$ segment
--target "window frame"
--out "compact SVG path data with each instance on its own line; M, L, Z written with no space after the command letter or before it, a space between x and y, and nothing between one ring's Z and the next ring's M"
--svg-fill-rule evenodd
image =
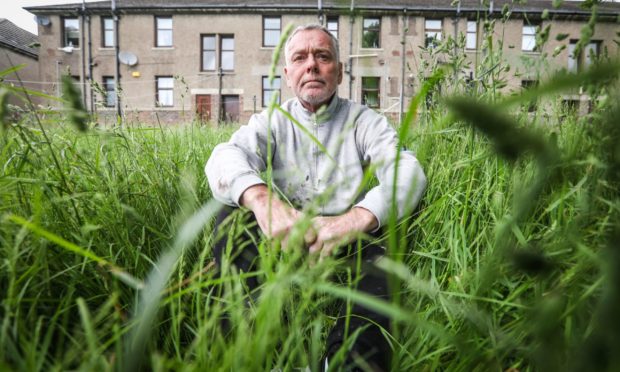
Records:
M361 85L361 100L362 104L370 108L375 109L379 109L381 106L381 76L362 76ZM365 92L376 92L377 101L376 105L370 105L365 98ZM368 79L376 79L377 83L377 88L369 88L365 87L364 81Z
M156 97L155 104L156 107L174 107L174 76L166 75L155 76L155 94L156 92L155 99ZM161 90L166 92L170 91L171 99L171 104L162 104L160 98L160 94ZM160 79L170 79L172 83L172 87L168 88L169 87L160 87Z
M362 22L361 48L366 49L381 49L381 17L363 17ZM365 35L368 33L376 33L377 37L376 38L376 46L371 46L365 45ZM378 21L378 25L374 26L366 26L366 21L372 21L374 20Z
M154 18L155 25L154 29L155 33L155 48L172 48L174 45L174 35L173 31L174 27L173 18L172 16L159 16L155 15ZM160 44L160 39L159 35L160 31L168 31L170 34L170 44L168 45ZM171 23L170 28L159 28L159 20L167 20L169 19Z
M217 67L217 34L200 34L200 38L201 58L200 71L216 71ZM209 69L205 68L205 52L213 52L213 69ZM204 39L212 36L213 40L213 49L204 49Z
M282 28L282 21L281 16L263 16L262 19L262 47L271 48L276 47L278 43L281 36ZM278 36L277 35L277 40L273 45L269 44L270 45L266 44L266 33L269 31L273 31L277 30ZM273 20L277 19L279 24L278 28L267 28L266 25L267 27L266 21L269 19Z
M337 16L328 16L326 19L326 24L325 26L330 33L337 39L338 39L339 29L339 17ZM335 24L335 30L330 29L330 24Z
M266 99L265 92L279 92L278 97L277 103L280 104L281 102L281 86L282 81L281 76L274 76L274 83L276 78L278 81L278 88L273 88L273 86L267 87L265 83L268 83L269 76L263 75L261 78L261 103L263 108L267 107L267 106L271 100L271 93L269 99Z
M115 42L114 27L114 22L113 17L109 16L102 16L101 19L101 47L104 48L113 48L115 47L114 42ZM109 45L106 41L106 36L108 32L112 32L111 39ZM111 27L110 29L106 28L106 21L110 21L111 23Z
M541 25L540 24L526 23L525 24L525 20L522 27L522 43L521 50L522 52L537 53L539 52L539 48L537 44L536 36ZM530 42L526 42L526 38L533 40L533 46L529 49ZM531 29L534 31L526 33L526 29Z
M235 71L235 41L234 34L219 34L219 67L224 71ZM224 53L232 53L232 68L225 68L223 63L224 59ZM233 39L233 49L224 49L224 39Z
M469 21L468 19L467 23L466 30L465 50L477 50L478 42L478 22L474 21ZM473 35L473 47L471 47L470 42L470 36ZM470 26L473 26L473 32L470 27Z
M80 21L78 17L62 17L62 21L61 26L62 27L61 47L67 47L71 46L76 49L80 48L81 30L80 25ZM70 42L68 37L69 33L67 31L67 26L66 22L74 19L77 23L77 35L75 39L77 41L74 45L72 42L70 46L69 42Z
M429 18L424 18L424 47L428 49L435 48L443 39L443 19ZM430 22L439 22L439 28L432 28L427 24ZM433 35L432 40L428 35L432 33Z
M590 58L590 51L594 47L595 58L599 58L601 51L602 40L590 40L581 50L579 55L575 56L574 54L576 47L579 42L579 39L570 39L567 49L568 53L567 64L567 71L572 73L576 73L588 68L596 62Z
M583 68L587 69L591 66L596 63L596 60L600 57L601 51L602 40L591 40L584 47L582 52L583 56ZM594 55L595 59L593 61L590 56L591 47L593 46L595 47L594 51Z
M102 81L103 89L105 93L103 103L104 107L115 107L116 103L116 89L115 78L112 76L102 76Z

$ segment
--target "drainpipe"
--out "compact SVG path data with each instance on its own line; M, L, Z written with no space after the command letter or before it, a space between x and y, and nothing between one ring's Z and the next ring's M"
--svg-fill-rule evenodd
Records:
M324 18L322 10L322 0L318 0L318 18L319 24L324 25Z
M80 38L81 52L80 50L81 58L81 64L80 85L83 103L84 107L87 107L86 86L86 55L85 34L84 29L85 31L85 0L82 0L82 7L80 13L81 30L80 34Z
M59 99L61 96L61 85L60 66L62 63L62 61L58 60L56 60L56 84L56 95Z
M88 34L88 54L86 60L88 63L88 74L86 75L88 84L88 100L89 104L87 108L91 113L94 111L95 105L93 94L93 40L92 30L90 20L90 14L86 14L86 21Z
M223 105L224 105L222 98L222 91L223 75L221 67L219 68L218 69L218 111L217 115L218 121L218 126L222 121L223 123L223 115L224 109Z
M454 35L454 54L456 55L458 52L457 44L456 42L458 39L458 24L460 19L461 5L461 1L459 0L457 4L456 14L454 20L453 19ZM455 65L454 72L454 84L455 88L458 81L458 71Z
M403 23L401 45L401 70L400 93L400 105L398 122L403 125L404 102L405 76L406 52L406 35L408 23L407 9L405 8L403 11Z
M119 16L116 7L116 0L112 0L111 4L114 23L114 34L115 56L115 80L116 98L115 105L117 117L117 122L121 125L123 124L121 103L120 94L121 90L120 79L120 64L119 55L120 51L119 24Z
M352 70L353 56L352 58L353 52L353 28L355 19L354 18L354 0L351 0L350 7L350 24L349 47L348 71L349 77L349 99L353 100L353 77Z
M88 47L87 62L88 68L87 81L88 85L89 105L88 110L92 113L94 110L94 100L92 86L93 67L92 58L92 36L91 21L91 17L88 13L86 16L87 24L87 29Z

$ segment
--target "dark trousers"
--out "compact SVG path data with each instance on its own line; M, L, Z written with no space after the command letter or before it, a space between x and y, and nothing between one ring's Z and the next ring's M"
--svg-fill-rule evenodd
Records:
M388 318L357 304L353 304L349 321L348 334L352 335L359 330L359 334L349 352L344 359L345 369L358 370L354 367L356 359L360 358L375 370L389 370L389 365L391 358L391 349L380 328L390 331L390 323ZM219 237L214 244L214 255L218 266L222 268L222 261L226 254L229 236L238 236L233 245L233 250L229 255L230 264L235 266L239 270L247 273L257 270L256 263L259 255L257 246L252 242L257 242L260 238L259 229L251 212L237 217L247 219L243 231L235 232L230 230L235 224L228 223L227 219L231 218L235 209L226 206L216 218L215 227L215 236ZM362 266L362 276L357 282L356 290L388 301L389 298L387 274L374 265L375 260L384 255L385 251L383 247L366 243L361 250ZM331 359L343 343L345 335L346 315L345 309L342 305L335 325L328 336L326 348L326 358ZM246 278L246 284L249 290L253 291L258 287L259 283L256 277ZM352 258L346 264L355 265L357 254L351 254ZM348 250L354 252L357 244L353 244ZM320 363L322 368L324 363Z

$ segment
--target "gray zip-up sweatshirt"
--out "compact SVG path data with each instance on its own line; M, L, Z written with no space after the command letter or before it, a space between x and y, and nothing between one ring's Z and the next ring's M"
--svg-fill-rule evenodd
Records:
M236 131L228 142L217 145L207 163L205 171L214 197L222 203L232 206L238 206L241 195L249 186L266 183L260 175L267 169L267 159L271 158L273 182L285 197L296 207L309 209L320 215L336 215L344 213L354 206L362 207L374 214L381 226L387 222L392 199L397 141L397 135L385 117L366 107L335 95L330 104L317 114L307 111L295 97L285 102L281 106L297 123L275 109L270 119L267 111L252 116L248 124ZM426 186L426 179L420 164L410 151L401 150L396 185L396 205L399 218L412 211L419 201ZM368 177L364 177L365 169L372 169L380 184L366 191Z

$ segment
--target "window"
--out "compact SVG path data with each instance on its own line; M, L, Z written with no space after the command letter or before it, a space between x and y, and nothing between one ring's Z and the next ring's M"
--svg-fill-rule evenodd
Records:
M213 71L219 68L230 71L234 70L234 52L235 46L234 39L234 35L223 35L210 34L206 35L201 35L202 58L201 67L201 71ZM219 37L219 51L217 48L217 41Z
M216 70L216 35L202 35L202 71Z
M102 47L106 48L109 47L114 47L114 37L115 39L114 30L114 20L110 17L102 17Z
M63 18L63 47L72 46L78 49L80 38L80 31L79 22L78 18Z
M562 102L562 111L564 115L573 116L579 113L580 105L580 101L575 99L564 99Z
M173 47L173 26L172 17L155 17L156 25L156 40L155 47Z
M362 104L364 104L371 108L380 108L380 77L362 77Z
M277 45L279 41L281 32L281 18L278 16L264 16L263 19L263 47L273 47Z
M338 17L327 17L327 22L326 27L329 32L337 39L338 37Z
M116 103L116 98L115 81L114 77L104 76L103 79L103 86L105 94L104 99L104 106L109 107L114 107Z
M230 123L239 122L239 115L240 101L238 95L222 95L222 99L221 114L223 122Z
M537 50L536 39L537 25L525 25L524 23L522 34L522 51L528 51L532 52Z
M173 106L173 77L169 76L161 76L156 78L156 106L161 107L169 107Z
M362 48L380 48L380 18L363 18L363 23Z
M527 90L535 88L539 85L537 80L522 80L521 85L523 89L523 90ZM527 108L528 112L535 112L537 108L537 102L536 98L531 99L527 104Z
M220 65L223 70L234 70L234 36L230 35L221 36L221 43L220 48L221 46Z
M568 65L567 67L569 72L577 72L580 68L578 56L575 55L577 43L579 41L575 40L570 40L570 42L568 48Z
M442 20L427 19L425 22L425 48L433 48L437 46L442 39Z
M597 59L599 55L600 51L600 42L596 41L594 41L587 44L584 49L584 67L587 68L591 66Z
M477 23L474 21L468 21L467 23L466 44L466 49L473 50L477 49Z
M600 41L592 41L586 45L580 53L576 55L577 50L578 40L570 40L568 48L568 63L567 68L569 72L576 72L581 70L581 69L590 67L594 63L598 57L600 52Z
M271 85L267 76L262 76L262 106L267 107L271 101L272 97L276 92L280 93L281 83L281 78L278 76L275 77ZM278 97L276 103L280 104L280 96L278 93Z

